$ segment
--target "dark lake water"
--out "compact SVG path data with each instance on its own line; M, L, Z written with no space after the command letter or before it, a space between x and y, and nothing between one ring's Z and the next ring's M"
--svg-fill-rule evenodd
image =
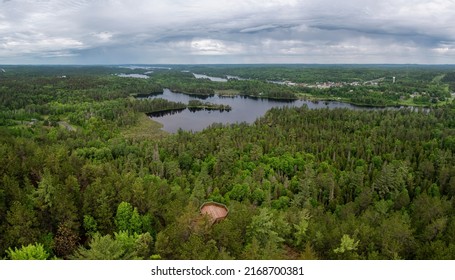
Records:
M331 108L340 108L374 110L373 108L360 107L345 103L339 102L315 102L303 100L287 101L281 101L266 99L258 99L254 98L237 96L233 97L222 97L215 95L203 99L204 102L208 102L216 104L224 104L229 105L233 108L230 112L208 111L204 110L193 112L187 109L171 112L150 118L156 121L163 124L163 129L168 132L173 133L177 132L179 128L188 131L200 131L214 123L221 123L225 124L245 122L252 123L258 118L264 115L270 109L276 107L299 107L306 104L310 109ZM170 101L188 103L190 100L201 99L195 96L191 96L184 94L172 92L166 88L163 94L153 95L148 98L162 98Z

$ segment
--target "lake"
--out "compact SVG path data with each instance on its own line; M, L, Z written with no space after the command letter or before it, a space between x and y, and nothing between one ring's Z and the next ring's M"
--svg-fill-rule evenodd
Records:
M239 96L231 97L221 97L215 94L214 96L204 97L204 102L208 102L216 104L221 104L230 105L232 110L228 112L212 111L203 110L194 112L188 109L160 114L150 117L163 125L163 130L172 133L177 132L179 128L188 131L200 131L214 123L221 123L226 124L246 122L251 124L258 118L264 115L270 109L276 107L299 107L306 104L310 109L333 108L363 109L368 110L373 110L378 108L360 107L345 103L332 101L328 102L315 102L304 100L283 101L277 100L255 98ZM151 96L148 98L162 98L170 101L188 103L190 100L201 99L196 96L192 96L173 92L166 88L163 93Z
M123 74L117 74L117 76L127 78L139 78L146 79L150 78L150 76L142 74L125 74L121 73ZM145 74L148 73L147 71Z
M222 78L218 77L209 76L202 74L200 74L192 73L195 78L200 79L209 79L210 81L219 82L226 82L229 80L227 79L240 80L246 80L248 79L241 78L237 76L227 75L226 74L226 78Z
M193 73L193 76L198 79L209 79L210 81L219 82L227 82L228 80L224 78L216 77L207 76L207 75Z

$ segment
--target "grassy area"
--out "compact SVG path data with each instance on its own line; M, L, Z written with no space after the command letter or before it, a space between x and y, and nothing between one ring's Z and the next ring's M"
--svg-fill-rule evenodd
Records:
M419 104L414 102L413 98L407 98L409 99L401 100L400 99L399 104L403 106L424 106L424 104Z
M151 119L145 114L140 114L138 121L136 125L125 129L121 132L123 136L129 139L135 140L156 139L161 138L169 134L162 130L163 125Z
M425 104L419 103L415 103L413 99L414 98L409 98L405 100L400 100L398 104L404 106L424 107L427 107L431 106L431 107L447 105L452 103L453 102L453 98L449 98L444 101L440 101L437 103Z

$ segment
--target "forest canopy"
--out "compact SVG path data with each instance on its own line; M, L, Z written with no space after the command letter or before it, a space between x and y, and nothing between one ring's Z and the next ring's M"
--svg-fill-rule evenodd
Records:
M292 66L175 66L171 69L154 69L147 79L123 78L116 74L143 74L144 69L108 66L0 66L6 71L0 73L0 255L7 259L455 259L455 104L452 99L454 69L449 67L360 67ZM267 98L337 98L354 103L383 106L411 102L427 106L368 111L342 109L274 108L251 124L213 125L197 133L180 130L174 134L163 133L145 113L205 105L201 103L186 104L158 99L141 99L136 96L162 92L164 88L195 94L237 94L254 96L262 92ZM206 201L223 202L229 209L229 216L215 224L200 215L199 208ZM245 78L221 83L193 77L191 72L220 77L231 75ZM359 83L320 88L315 85L328 81L343 83ZM307 84L303 86L269 83L271 79Z

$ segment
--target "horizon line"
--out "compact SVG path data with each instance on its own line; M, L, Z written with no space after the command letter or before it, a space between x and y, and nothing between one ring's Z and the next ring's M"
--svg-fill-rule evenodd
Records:
M455 66L455 63L438 64L438 63L430 64L432 63L105 63L107 64L101 63L86 64L70 63L19 63L15 64L9 63L4 64L0 64L0 66L119 66L150 65L160 65L189 66L203 66L207 65L210 66L223 65L232 66L253 65L257 66L268 65L275 66L286 65L292 66L307 65L328 66L332 65L337 66L367 66L371 65L376 66Z

